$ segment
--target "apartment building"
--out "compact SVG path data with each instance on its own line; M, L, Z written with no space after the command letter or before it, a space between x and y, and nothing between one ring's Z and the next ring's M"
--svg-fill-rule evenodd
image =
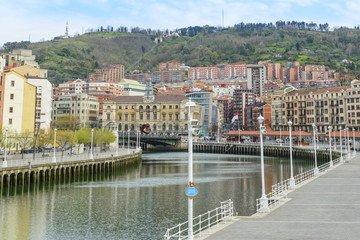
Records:
M166 62L160 62L159 65L159 71L163 71L176 70L180 70L181 65L182 66L186 66L185 65L184 63L172 62L174 61L170 61Z
M38 63L36 61L36 56L32 54L32 50L24 49L15 49L10 53L6 53L2 55L3 60L3 64L0 64L4 66L1 68L10 67L16 67L26 65L32 66L36 68L40 68Z
M252 90L246 89L235 89L232 99L232 104L233 112L234 114L238 113L238 118L239 124L243 126L243 128L245 128L246 122L246 106L254 103L255 95Z
M171 71L156 71L151 73L151 77L152 81L154 84L167 83L173 83L184 82L184 73L183 71L173 70Z
M135 80L142 84L145 84L146 80L149 76L149 73L138 73L134 74L130 74L125 76L126 79Z
M267 83L266 76L266 71L265 66L261 65L247 65L247 89L253 90L253 93L261 97L264 95L264 84Z
M356 92L355 87L349 90L350 86L342 86L340 87L330 87L314 89L300 89L281 96L277 96L273 98L273 109L279 109L277 105L281 100L281 114L277 114L275 120L273 117L273 123L275 123L275 128L277 131L281 127L283 130L288 129L287 122L291 120L295 130L300 130L310 132L312 131L312 125L315 124L317 129L320 133L327 133L328 126L332 126L335 130L346 127L349 122L348 113L347 99L352 99L348 93L353 91ZM356 108L356 97L354 97L354 110L354 115L357 116ZM358 121L354 119L356 125ZM354 86L359 85L354 83Z
M254 131L255 130L259 130L258 118L260 115L265 118L264 119L264 126L268 129L272 129L271 121L272 117L271 114L272 116L271 104L268 104L264 102L256 102L254 103L246 106L246 115L245 119L246 119L245 125L245 129L248 130Z
M78 123L81 127L90 126L98 126L99 109L99 105L97 97L91 96L84 93L76 94L62 95L54 96L53 107L53 120L56 127L56 121L62 118L67 117L74 117Z
M347 122L346 126L350 128L350 129L354 128L356 131L360 131L360 81L358 80L353 80L351 83L351 87L346 90L345 100L347 105Z
M89 75L89 79L92 81L97 81L104 80L108 82L120 82L123 78L124 80L125 72L124 65L120 64L113 64L106 67L99 69L97 69L95 73L90 73Z
M3 79L3 87L4 93L3 93L2 122L2 129L6 128L10 130L18 133L22 133L26 131L30 132L34 132L35 124L35 113L37 94L37 87L27 82L27 78L21 75L14 71L9 72L5 73L5 79Z
M47 77L47 70L43 69L39 69L32 66L24 65L25 66L15 67L10 69L10 71L15 72L26 78L26 82L36 87L36 95L35 118L35 132L40 124L40 129L48 130L50 127L52 116L52 84L48 81Z

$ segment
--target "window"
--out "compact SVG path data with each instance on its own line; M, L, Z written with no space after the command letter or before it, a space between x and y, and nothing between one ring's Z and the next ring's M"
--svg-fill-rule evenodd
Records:
M153 119L156 120L157 120L157 113L155 111L153 114Z
M118 115L118 120L122 120L122 114L120 112Z
M163 118L162 120L165 121L166 119L166 114L164 113L162 114Z
M9 118L9 125L12 125L12 118Z
M13 113L13 107L10 107L9 109L9 113Z
M173 114L169 113L169 121L173 120L172 119L172 115Z
M131 121L134 121L135 119L135 114L133 113L131 113Z
M15 81L11 81L11 87L14 87L15 85ZM9 120L10 122L10 119Z
M125 121L128 121L128 114L125 114Z
M143 113L140 113L140 120L143 120Z

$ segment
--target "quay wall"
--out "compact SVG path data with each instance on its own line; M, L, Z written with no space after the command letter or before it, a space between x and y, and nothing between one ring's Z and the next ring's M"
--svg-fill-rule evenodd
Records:
M39 164L28 166L8 167L0 169L0 192L5 188L17 187L19 186L49 182L57 182L66 179L74 179L79 176L83 177L95 175L99 173L110 173L130 165L136 165L140 163L142 159L142 152L140 152L113 157L83 160L60 162L53 163Z
M212 153L228 154L251 155L260 155L260 144L251 144L247 145L245 144L223 143L210 143L195 142L193 145L193 152ZM268 146L264 145L264 156L281 157L290 157L290 148L287 146ZM292 155L294 159L299 158L313 159L315 158L313 149L297 147L292 147ZM330 157L330 151L322 149L318 149L316 154L318 160L329 161ZM336 151L332 151L332 158L334 159L340 157L340 153Z

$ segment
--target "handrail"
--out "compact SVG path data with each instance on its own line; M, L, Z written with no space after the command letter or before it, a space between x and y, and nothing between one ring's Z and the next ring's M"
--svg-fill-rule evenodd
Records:
M287 198L288 191L291 189L290 186L290 179L286 179L286 180L280 182L276 184L272 185L272 191L266 195L266 196L268 200L268 207L272 207L279 203L283 198ZM311 180L315 177L315 173L313 168L309 170L299 174L294 177L295 181L295 188L299 185ZM323 164L318 167L319 171L319 173L324 172L329 169L330 169L330 162L328 162ZM256 201L257 212L264 212L264 209L260 208L263 206L259 203L261 202L261 198L257 198ZM336 158L338 159L333 160L333 165L339 164L340 162L340 158Z
M226 223L226 221L234 216L234 210L233 201L231 199L221 202L221 207L214 209L203 214L193 218L193 226L194 232L193 230L194 235L198 234L200 237L204 230L210 231L211 227L218 225L220 223ZM176 225L176 227L168 228L164 236L164 240L169 240L173 239L182 240L188 239L188 221Z

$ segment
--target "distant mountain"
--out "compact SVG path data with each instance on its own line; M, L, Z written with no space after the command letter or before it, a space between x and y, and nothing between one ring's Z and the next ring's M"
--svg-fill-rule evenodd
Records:
M298 22L283 22L279 21L274 24L245 24L241 23L225 29L206 26L202 27L189 27L176 30L176 33L136 29L130 33L104 30L106 32L94 32L67 39L62 39L21 45L33 50L42 68L49 69L49 76L55 78L54 82L60 82L67 78L85 78L88 72L92 72L97 68L114 63L122 63L127 68L141 59L131 70L138 69L143 71L156 70L159 62L166 61L179 61L191 66L209 66L218 64L239 62L252 63L268 60L276 62L298 61L303 64L322 64L343 74L347 74L358 77L360 72L360 29L340 28L330 32L327 24L321 24ZM156 45L153 38L163 36L163 42ZM8 43L4 48L4 50L15 46Z

